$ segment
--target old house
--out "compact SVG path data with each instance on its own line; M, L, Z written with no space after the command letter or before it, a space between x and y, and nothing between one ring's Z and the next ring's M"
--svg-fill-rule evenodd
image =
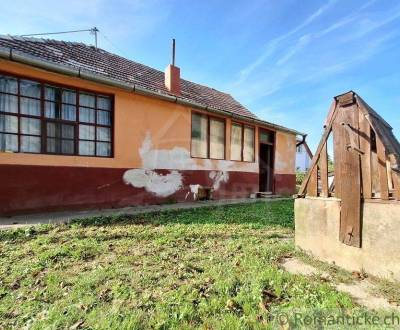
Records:
M303 141L303 139L301 139L297 141L296 152L296 171L304 173L305 172L307 172L310 167L313 156L311 151L306 141Z
M214 199L244 197L259 191L269 191L279 194L293 194L295 187L295 160L297 131L276 125L258 118L228 94L180 78L180 69L173 64L166 68L165 73L85 44L41 39L1 36L0 42L0 214L9 214L55 210L116 207L196 199L200 187L212 189Z

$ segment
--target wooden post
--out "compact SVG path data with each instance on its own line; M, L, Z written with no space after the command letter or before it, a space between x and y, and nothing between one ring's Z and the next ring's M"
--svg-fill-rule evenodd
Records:
M372 196L372 190L371 167L371 150L370 129L370 125L364 114L359 110L359 115L360 149L365 153L361 158L361 167L362 187L363 199L370 199Z
M318 167L316 166L312 169L311 173L308 186L307 187L307 194L308 196L317 197L318 195Z
M386 161L386 155L384 146L379 136L377 134L376 136L377 154L378 164L378 168L380 187L380 198L384 200L388 200L389 198L388 180L387 176Z
M361 188L360 158L359 154L350 148L345 147L351 145L359 146L356 138L347 131L344 125L334 127L337 129L336 133L337 139L340 143L340 170L339 174L340 180L341 207L340 226L340 240L345 244L357 247L361 247ZM341 108L341 121L358 130L358 122L359 118L358 107L355 103L354 105Z
M328 173L328 158L327 147L327 143L325 143L321 151L320 162L321 187L322 185L321 195L324 197L329 197Z
M304 195L307 185L310 179L311 174L313 170L317 165L318 164L319 156L318 156L321 151L324 144L325 144L332 129L332 125L335 120L337 113L337 106L336 108L337 103L335 99L331 105L329 113L331 114L330 119L325 128L323 135L319 144L316 152L312 160L312 165L311 163L310 169L304 179L299 191L298 195L300 196Z
M392 177L394 192L394 196L393 196L396 200L400 200L400 172L399 172L396 170L392 170L391 173L392 173ZM394 155L389 155L390 163L392 167L392 165L395 166L397 169L397 161Z

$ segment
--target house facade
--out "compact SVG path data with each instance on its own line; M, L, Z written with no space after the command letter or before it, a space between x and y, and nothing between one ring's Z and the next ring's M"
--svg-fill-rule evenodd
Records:
M296 136L301 133L259 119L227 94L181 79L178 67L169 65L165 73L96 48L82 44L39 39L6 37L0 37L0 181L0 215L76 209L105 208L195 200L200 187L212 187L214 199L248 197L252 192L271 191L278 194L293 194L295 189L295 170Z
M298 141L296 149L296 171L301 172L307 172L310 168L313 155L306 141L300 143L300 141Z

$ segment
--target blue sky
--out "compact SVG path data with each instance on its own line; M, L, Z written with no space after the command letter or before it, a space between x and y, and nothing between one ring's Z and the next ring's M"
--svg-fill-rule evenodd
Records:
M341 0L319 1L307 0L203 1L115 0L23 1L1 1L0 8L0 34L18 34L88 28L94 26L100 28L99 47L162 70L170 61L170 41L173 36L177 39L177 63L184 78L228 92L261 118L296 129L309 134L309 144L314 152L322 133L322 125L333 96L352 89L357 92L393 126L395 135L400 138L400 2L396 0ZM57 36L53 38L93 43L93 37L87 33Z

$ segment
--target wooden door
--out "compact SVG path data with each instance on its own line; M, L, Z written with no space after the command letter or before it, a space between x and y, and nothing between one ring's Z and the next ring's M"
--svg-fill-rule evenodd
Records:
M259 154L259 180L260 192L273 192L273 145L266 144L260 143Z

